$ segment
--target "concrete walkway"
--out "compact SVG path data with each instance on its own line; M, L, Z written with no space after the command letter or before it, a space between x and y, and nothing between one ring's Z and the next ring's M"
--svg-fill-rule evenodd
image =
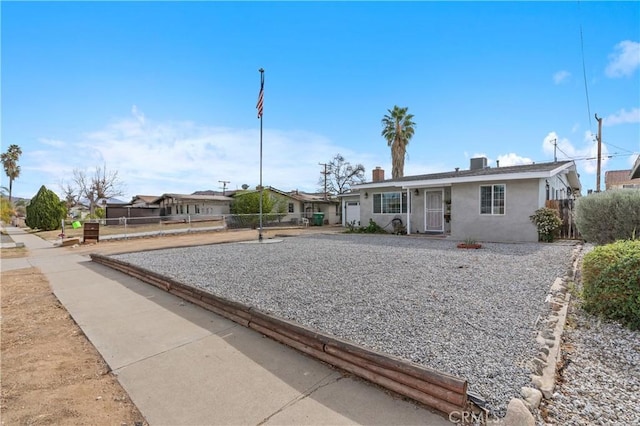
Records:
M277 342L121 273L91 262L88 257L75 254L16 228L8 227L7 231L16 243L24 243L30 253L27 258L1 259L2 271L36 266L46 275L55 294L103 357L148 422L153 425L332 425L354 424L377 425L451 425L446 418L392 395L371 384L348 376Z

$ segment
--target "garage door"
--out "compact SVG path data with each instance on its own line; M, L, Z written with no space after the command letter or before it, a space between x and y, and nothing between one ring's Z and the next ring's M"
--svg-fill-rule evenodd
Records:
M360 209L359 202L347 202L346 209L346 224L355 223L356 227L360 225Z

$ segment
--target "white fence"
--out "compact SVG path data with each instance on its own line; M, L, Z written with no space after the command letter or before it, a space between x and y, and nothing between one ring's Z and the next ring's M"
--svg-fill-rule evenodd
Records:
M100 223L100 240L115 239L120 239L132 237L210 231L228 229L257 229L260 225L260 215L256 214L240 215L188 215L132 217L105 218L99 219L87 219L83 221L68 220L65 225L65 235L69 237L74 236L82 236L82 223ZM299 227L312 226L324 223L323 218L307 218L300 214L280 214L271 213L262 215L262 228L287 227Z

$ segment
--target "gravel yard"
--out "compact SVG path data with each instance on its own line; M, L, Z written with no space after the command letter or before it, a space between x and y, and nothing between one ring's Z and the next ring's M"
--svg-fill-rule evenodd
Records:
M162 274L221 296L360 344L372 349L392 354L467 379L470 390L484 397L495 416L503 416L510 398L519 397L520 387L530 385L530 361L537 355L535 338L542 318L548 314L545 297L556 277L564 276L571 266L572 244L507 244L487 243L479 250L455 249L455 242L415 237L334 234L285 238L281 244L235 243L171 249L118 255L114 257Z

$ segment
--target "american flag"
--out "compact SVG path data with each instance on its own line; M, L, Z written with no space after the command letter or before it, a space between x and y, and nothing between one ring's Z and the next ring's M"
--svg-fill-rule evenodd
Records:
M256 107L257 109L257 118L261 118L263 114L263 108L264 88L264 80L261 81L261 86L260 90Z

